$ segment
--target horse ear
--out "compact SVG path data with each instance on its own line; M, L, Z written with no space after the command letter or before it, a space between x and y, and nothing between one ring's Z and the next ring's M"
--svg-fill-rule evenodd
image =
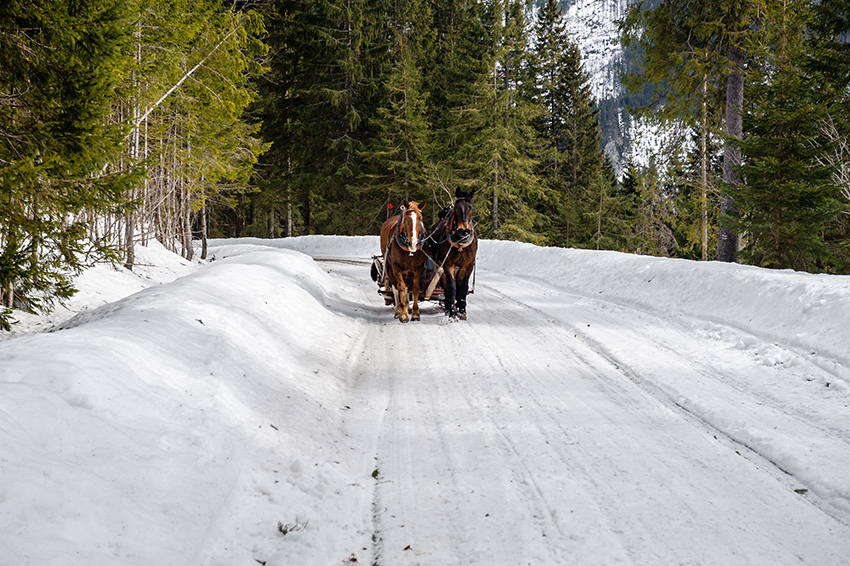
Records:
M420 210L424 209L425 206L427 201L425 200L424 200L419 203L419 208Z
M402 202L402 208L407 209L409 206L409 201L406 199L405 198Z
M455 189L457 190L456 191L455 196L457 198L461 198L462 194L462 192L460 188L459 187Z
M469 198L471 201L474 196L476 189L474 188L468 193L469 196Z

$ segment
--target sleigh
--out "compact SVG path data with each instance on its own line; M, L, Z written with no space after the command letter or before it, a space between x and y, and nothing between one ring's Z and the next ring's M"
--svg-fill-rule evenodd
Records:
M442 269L438 268L430 259L426 261L423 272L422 281L428 282L424 290L420 291L419 301L433 301L442 302L444 293L440 283L442 273ZM386 305L390 305L394 304L394 297L392 289L387 283L384 267L384 258L381 256L372 256L371 270L371 276L378 286L378 292L384 299Z

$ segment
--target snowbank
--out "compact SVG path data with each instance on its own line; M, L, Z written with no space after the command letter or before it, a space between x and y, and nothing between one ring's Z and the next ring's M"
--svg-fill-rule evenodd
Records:
M771 270L744 265L651 257L615 252L541 247L518 242L482 240L479 248L478 265L483 270L532 278L556 287L673 317L692 317L734 326L748 333L794 347L807 354L840 360L845 367L850 364L850 276L818 275L785 270ZM378 238L373 236L347 237L306 236L279 240L244 239L239 242L265 247L281 247L320 257L348 257L366 259L379 252Z

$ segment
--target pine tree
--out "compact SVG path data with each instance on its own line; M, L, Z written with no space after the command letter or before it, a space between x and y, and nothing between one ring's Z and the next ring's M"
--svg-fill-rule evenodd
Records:
M609 165L602 149L596 104L590 89L589 77L583 66L579 49L569 38L564 18L556 1L549 0L541 9L536 26L534 53L535 76L537 83L535 95L542 112L535 121L537 132L544 144L541 174L549 188L549 198L544 207L549 218L549 242L555 245L597 247L603 244L603 219L614 220L610 213L618 208L613 201L616 197L616 182L608 173Z
M571 43L566 50L560 81L556 88L556 96L563 121L563 137L560 141L565 168L567 207L575 219L574 241L588 243L594 239L592 235L596 230L598 221L593 223L591 211L595 211L597 203L606 187L602 179L602 163L605 158L602 152L600 134L594 100L589 85L589 78L581 62L581 55L576 45Z
M470 163L461 156L461 148L474 146L473 138L479 133L483 118L474 103L481 99L481 85L490 83L490 63L494 56L495 42L485 22L484 6L477 0L432 1L434 33L433 59L424 72L428 93L429 106L428 119L432 127L433 143L432 163L438 183L445 188L447 200L452 198L453 192L450 187L471 187L480 181L476 176L478 172L470 168Z
M352 233L358 225L355 184L361 173L361 153L366 149L365 136L369 115L368 100L378 78L369 74L368 46L380 21L363 0L342 2L331 0L309 3L286 0L277 0L275 21L283 26L273 32L275 58L271 62L274 83L266 88L275 91L273 105L265 109L282 128L277 131L266 130L276 155L272 167L287 169L285 175L292 192L299 194L300 215L306 232ZM279 172L271 172L276 177L284 176Z
M362 215L373 219L372 225L362 225L368 234L375 232L385 217L379 213L394 202L399 203L404 198L421 200L435 194L430 179L430 125L427 120L427 101L419 62L425 57L425 51L432 40L429 7L419 0L401 0L393 3L386 31L391 54L379 94L379 105L370 120L370 139L363 154L365 172L362 189L369 192L378 216Z
M670 170L675 202L675 216L672 221L675 239L677 243L676 256L694 260L707 260L713 258L717 248L718 224L718 199L708 197L716 191L712 186L720 177L722 153L715 138L706 135L706 143L704 152L701 143L704 132L696 128L691 130L690 143L686 142L681 144L692 149L680 159L676 159Z
M640 54L639 64L625 76L625 81L631 92L639 92L652 85L656 104L646 110L658 113L662 120L680 121L690 128L702 121L704 130L709 126L703 104L713 107L721 100L725 101L725 136L728 141L724 148L724 186L735 187L740 183L736 173L741 158L733 140L742 138L740 118L743 106L745 57L745 47L757 34L757 26L751 25L757 12L758 4L743 0L703 2L699 4L662 0L657 3L638 3L630 6L620 26L621 38L624 47ZM737 245L737 235L722 225L718 246L718 260L733 261ZM720 197L722 217L735 218L735 204L724 192Z
M256 38L263 32L261 17L251 10L233 11L216 0L133 0L134 25L131 50L132 70L119 89L113 119L131 124L126 163L141 161L148 167L144 185L134 190L129 199L139 203L124 220L125 267L132 269L134 243L156 237L167 247L191 259L193 252L193 235L199 235L205 244L207 202L227 200L233 194L246 190L252 167L263 147L254 136L257 127L242 120L243 112L254 96L254 89L248 79L264 70L256 61L265 53L265 45Z
M0 305L38 311L51 308L54 300L67 298L73 294L72 275L84 266L112 253L111 242L97 236L87 217L123 207L125 192L134 180L134 171L108 172L105 165L122 154L126 130L105 120L110 111L111 95L125 73L125 54L132 30L125 3L102 0L80 0L71 4L58 0L30 3L11 0L0 5L0 123ZM10 314L5 310L0 311L0 326L8 328Z
M826 107L812 99L813 86L798 62L805 56L802 46L806 33L806 20L809 13L807 0L783 0L765 19L764 62L762 79L755 82L750 110L746 116L748 136L739 144L746 159L740 170L746 181L745 188L732 193L741 212L739 222L740 230L747 232L746 245L742 254L748 262L767 267L817 270L829 256L823 237L825 226L839 211L838 190L831 181L831 170L816 159L829 145L812 143L821 136L820 127L826 117Z
M840 202L841 212L828 222L824 232L824 237L829 257L824 268L832 272L850 273L850 44L847 40L847 35L850 30L850 5L842 0L822 0L811 4L812 16L808 24L804 47L807 56L799 62L811 81L814 100L826 110L826 116L820 126L824 141L830 146L818 158L820 164L831 167L832 173L831 181L841 192Z
M521 79L527 71L527 27L521 4L511 2L505 7L498 1L485 6L482 18L492 45L492 55L486 59L486 72L479 75L467 103L456 112L453 129L464 134L457 136L452 161L460 185L476 189L477 209L482 210L478 225L481 233L498 238L506 238L543 243L544 237L539 228L542 222L532 205L543 197L541 186L535 174L535 161L531 154L535 139L531 123L533 111L529 98L523 91ZM483 213L483 202L487 202L488 214Z

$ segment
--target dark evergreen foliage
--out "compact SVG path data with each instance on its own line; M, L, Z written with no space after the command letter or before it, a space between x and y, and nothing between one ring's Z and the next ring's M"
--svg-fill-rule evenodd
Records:
M799 0L760 3L734 2L685 3L663 0L657 3L634 3L621 26L625 45L639 50L644 65L628 75L627 84L638 90L650 84L655 86L661 115L710 132L720 90L726 85L724 184L712 184L710 170L708 186L720 186L720 215L714 215L717 199L706 211L713 224L704 234L719 230L718 259L729 261L741 245L740 259L760 265L813 270L847 271L848 267L848 206L850 198L847 170L850 153L845 150L850 131L847 120L850 65L848 8L846 2ZM672 182L677 192L676 231L680 254L692 258L694 215L692 169L673 164ZM736 241L739 232L745 235L741 242ZM703 100L708 111L699 110ZM738 119L745 112L743 125Z
M815 271L828 262L828 248L824 239L824 231L828 222L840 212L839 191L832 181L832 167L818 159L832 144L822 140L821 126L825 122L830 106L818 100L811 76L805 73L800 63L805 59L802 47L809 12L808 2L791 0L764 21L765 35L760 80L756 80L751 90L751 101L745 122L747 137L739 144L746 158L740 170L746 183L732 193L740 210L739 231L746 233L746 245L742 253L747 262L768 267Z
M533 122L546 112L538 95L542 79L534 62L526 2L493 0L324 2L308 6L287 0L276 1L268 17L272 72L260 85L265 139L273 144L258 171L259 193L248 198L238 214L255 225L251 233L272 235L258 210L287 208L287 235L313 232L373 235L388 212L387 207L406 196L448 205L456 188L478 191L478 224L481 235L560 244L547 209L551 186L538 164L550 146L573 165L572 200L556 207L586 227L571 243L596 246L605 162L599 140L598 120L577 49L572 45L568 58L559 55L551 67L559 84L549 90L558 97L558 133L533 127ZM562 30L563 46L570 45ZM557 5L552 12L561 19Z
M642 168L630 163L620 184L600 145L600 121L621 119L611 107L597 108L577 46L570 41L558 2L546 0L532 19L529 3L519 0L346 0L241 2L223 4L215 0L47 0L33 4L12 0L0 5L0 309L0 325L7 326L9 306L38 310L73 294L72 275L85 265L123 249L132 268L134 242L154 236L191 258L193 233L205 237L209 202L214 235L279 237L307 233L374 234L392 206L404 198L428 200L432 216L452 199L455 189L475 190L480 235L550 244L709 259L715 243L721 260L733 251L735 233L745 234L742 259L759 265L836 272L850 271L850 11L842 0L790 0L753 4L741 0L695 3L655 0L633 4L622 23L623 42L631 55L626 79L639 115L682 125L694 137L677 140ZM724 144L723 179L720 183L720 144Z
M245 188L261 144L251 135L255 127L239 118L254 94L246 78L263 70L256 60L265 50L255 36L263 27L256 13L242 5L238 12L216 0L93 0L20 2L16 0L0 4L0 302L4 307L0 325L8 326L8 306L40 311L73 294L73 274L96 260L126 258L125 267L132 268L134 244L156 236L168 247L193 256L192 232L204 235L206 200Z
M111 253L107 243L95 237L92 222L97 215L123 207L125 191L135 179L133 171L106 172L106 164L119 152L127 130L107 123L113 91L123 78L126 68L123 57L132 29L124 3L104 0L24 2L9 0L0 6L0 204L0 296L3 306L38 311L50 308L54 299L66 299L74 292L71 276L84 266ZM8 326L7 317L0 312L0 326Z

